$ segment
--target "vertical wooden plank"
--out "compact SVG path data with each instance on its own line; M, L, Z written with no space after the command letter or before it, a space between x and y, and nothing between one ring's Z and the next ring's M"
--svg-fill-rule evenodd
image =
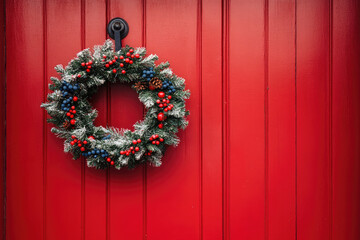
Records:
M50 131L51 126L48 125L47 137L46 182L46 239L81 239L81 160L73 161L70 154L63 153L63 140L55 137ZM66 65L81 49L81 6L80 1L66 0L68 1L48 1L46 6L47 12L47 78L57 75L54 68L59 63Z
M5 0L1 0L0 3L0 10L2 13L0 16L0 96L1 94L0 101L0 107L1 111L0 116L0 230L1 236L0 234L0 239L5 240L5 215L4 217L5 211L5 185L6 181L5 176L6 176L5 171L5 165L6 157L5 153L6 141L5 133L6 131L5 126L6 128L5 121L6 107L5 103L6 99L5 98L6 90L5 57L5 13Z
M264 239L265 235L264 217L265 213L265 181L264 174L265 164L264 115L264 0L254 1L231 1L229 8L229 63L229 109L228 122L230 129L228 138L229 178L229 229L230 239Z
M111 239L143 239L143 167L139 167L133 170L123 169L119 171L114 169L110 170L110 182L109 195L110 199L109 218L110 230L109 235ZM131 89L130 85L122 84L111 85L111 99L109 108L110 114L110 119L109 124L119 128L128 128L133 130L133 124L143 118L143 105L138 99L138 95L135 90ZM116 0L110 0L110 19L116 17L124 18L128 23L130 27L129 34L122 42L124 46L127 44L133 47L140 47L142 44L142 23L143 19L142 12L143 5L141 0L132 1Z
M269 116L268 169L268 229L269 239L280 240L285 240L295 239L295 142L295 1L288 1L276 0L274 1L269 1L269 56L268 64L269 84L268 88L269 104Z
M106 239L106 193L106 184L107 170L100 170L83 166L85 171L85 198L84 202L85 212L83 218L85 229L85 239L90 240ZM84 1L82 12L85 21L84 32L84 38L85 48L92 48L96 45L103 44L106 38L106 0ZM99 89L96 95L91 99L91 104L98 110L99 114L95 122L96 125L106 126L107 107L106 104L106 87L104 86Z
M192 93L191 99L187 101L187 107L190 111L189 125L185 132L180 131L178 135L182 141L177 148L171 147L167 149L161 168L148 168L148 194L147 198L148 220L147 232L149 239L190 239L200 239L200 186L201 182L200 175L200 155L201 151L200 138L200 130L201 126L200 117L201 112L200 103L200 86L197 61L198 53L196 48L197 44L197 21L198 17L197 2L193 0L179 1L169 1L147 0L147 20L147 46L149 52L158 54L160 61L168 60L174 72L178 75L186 79L186 86Z
M221 1L216 0L206 1L202 1L202 8L200 22L202 29L198 29L202 33L201 44L202 55L201 68L201 87L202 97L201 102L202 126L202 181L203 185L202 192L202 197L203 201L202 208L203 230L203 239L221 239L222 235L222 148L218 141L222 138L222 88L221 84L222 70L222 61L221 57L222 51L222 10Z
M6 239L43 239L43 149L46 144L43 140L44 130L44 111L39 107L45 96L43 65L44 61L43 56L43 1L39 0L29 1L24 0L16 1L8 0L6 4L6 23L7 55L6 59L7 65L7 107L6 111L7 117L7 156L6 193L7 197L6 214Z
M298 240L325 239L329 239L330 227L330 189L329 126L329 24L329 0L314 1L308 0L297 1L297 87L296 91L297 97L297 214Z
M352 0L343 1L335 0L333 2L333 73L332 96L332 138L333 176L333 227L332 231L334 240L347 239L351 240L360 239L360 230L359 226L360 222L360 148L360 96L359 92L360 88L360 74L359 63L360 49L359 45L360 37L359 28L360 20L359 16L360 10L360 5L358 1Z

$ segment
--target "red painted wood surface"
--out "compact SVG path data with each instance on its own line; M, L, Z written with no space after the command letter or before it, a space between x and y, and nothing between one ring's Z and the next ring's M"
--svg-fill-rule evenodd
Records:
M331 208L330 203L331 198L330 189L331 162L330 155L330 128L329 124L330 115L329 111L330 97L330 72L329 31L330 27L329 23L329 1L325 0L317 1L306 0L298 2L297 11L297 57L296 90L297 110L296 108L297 120L296 124L297 130L297 151L296 155L297 161L297 235L299 240L322 239L330 239L330 212Z
M295 176L296 172L295 141L295 121L296 117L295 108L295 77L295 6L294 2L288 1L270 1L268 8L267 32L268 36L268 60L267 64L268 74L268 86L265 85L265 91L268 91L267 108L267 142L268 140L267 151L266 198L268 202L266 206L266 229L269 239L278 240L287 240L296 239L295 234L296 222Z
M5 135L5 111L6 113L5 102L6 101L5 96L6 89L5 82L6 84L5 77L6 77L5 72L5 5L4 1L0 1L0 10L2 14L0 16L0 96L1 94L0 101L0 160L0 239L5 238L5 223L4 219L5 209L3 206L5 206L5 151L6 145L5 147L6 142Z
M332 51L332 100L331 105L332 143L331 141L332 150L331 154L332 158L332 227L331 232L334 240L347 239L357 239L360 235L359 220L360 222L360 208L359 204L360 200L360 135L360 97L359 93L360 85L360 71L358 62L360 54L360 35L358 28L360 21L359 14L360 10L360 6L359 2L354 0L346 1L334 0L332 10L332 34L333 38L331 47Z
M284 1L280 0L256 0L252 1L210 0L161 1L157 0L90 0L6 0L6 228L0 230L8 240L49 239L256 239L313 239L354 240L360 238L360 150L360 91L359 3L355 0ZM145 166L132 170L97 170L86 167L84 159L74 162L63 150L62 142L50 132L51 126L45 122L46 114L39 106L45 100L49 77L55 75L54 65L65 64L81 49L103 43L106 38L105 26L112 17L124 17L130 25L130 33L123 43L133 46L147 46L149 53L157 53L162 61L170 61L173 71L186 79L186 83L192 94L188 102L190 124L186 131L180 131L181 143L178 148L169 148L160 168ZM137 94L126 85L114 84L102 88L92 102L100 112L95 124L129 128L142 117L144 108L137 99ZM5 78L1 77L1 86L5 85ZM0 102L3 110L5 102Z

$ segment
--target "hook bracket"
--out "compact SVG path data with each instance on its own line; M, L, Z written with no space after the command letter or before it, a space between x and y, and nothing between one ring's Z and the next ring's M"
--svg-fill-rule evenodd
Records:
M119 51L121 48L121 40L125 38L128 35L129 31L129 26L127 22L123 19L118 17L110 20L109 24L107 26L107 31L110 37L111 38L115 40L115 51Z

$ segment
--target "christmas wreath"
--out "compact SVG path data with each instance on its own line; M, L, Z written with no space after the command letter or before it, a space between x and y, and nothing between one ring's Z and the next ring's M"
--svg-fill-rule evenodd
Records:
M160 166L162 157L168 145L178 145L179 139L176 135L179 128L185 129L188 124L186 117L189 113L185 107L185 99L189 98L190 94L189 90L185 90L185 80L172 73L167 62L155 66L156 55L145 56L146 48L134 48L127 46L114 53L112 41L108 40L101 46L95 46L93 53L88 49L79 52L76 58L70 61L65 68L61 65L55 67L61 78L50 77L52 82L48 87L52 92L48 94L47 101L41 105L51 117L47 121L57 126L50 129L59 137L65 139L63 151L72 153L75 160L81 156L85 157L88 166L102 169L112 166L118 169L125 166L131 168L148 161L152 166ZM105 82L113 82L130 83L139 95L139 99L145 106L145 115L144 119L134 124L134 131L110 127L94 126L94 121L97 116L97 110L92 107L89 100Z

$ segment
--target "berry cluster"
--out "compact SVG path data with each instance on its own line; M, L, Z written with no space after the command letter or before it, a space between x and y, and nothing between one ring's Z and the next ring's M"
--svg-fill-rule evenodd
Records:
M90 152L90 150L87 152L81 154L86 157L91 156L93 156L93 158L97 158L100 157L104 159L106 159L106 161L112 165L114 165L114 161L109 157L109 153L106 150L102 149L98 149L96 148L92 150Z
M158 145L161 143L159 142L164 142L164 139L163 138L159 138L159 135L155 134L156 135L152 135L149 139L153 145Z
M81 66L86 68L86 72L90 72L90 70L92 66L91 66L93 63L93 61L91 60L85 63L86 62L83 62L81 64ZM81 75L80 76L81 78Z
M74 118L76 113L75 106L71 106L71 110L70 108L69 110L66 114L66 117L67 115L70 119L70 121L71 125L75 125L76 121L76 120L72 118ZM73 97L76 98L77 100L77 97ZM74 99L73 101L75 101Z
M165 79L162 83L162 89L165 90L169 90L167 91L169 95L170 94L171 94L175 92L176 91L174 86L173 86L172 82L167 79Z
M78 98L75 96L73 96L79 88L79 86L77 83L73 85L69 83L64 81L60 89L63 97L63 99L61 103L61 110L66 111L67 111L66 116L69 117L69 118L71 125L75 125L76 122L74 118L76 112L75 107L73 104L78 101Z
M63 80L62 85L60 88L61 92L63 97L69 96L74 94L74 92L80 89L78 84L76 83L73 85L65 81L64 82Z
M85 148L88 142L85 140L86 141L81 141L76 138L76 136L72 135L72 139L74 139L69 143L74 146L76 143L77 145L83 153L86 149L87 148ZM85 157L84 153L83 154Z
M155 72L152 67L151 68L143 70L142 78L147 79L145 80L149 81L154 77L155 73Z
M115 57L111 60L106 61L107 57L107 56L104 55L102 61L105 62L105 67L107 68L114 67L112 70L113 73L117 73L118 70L115 68L118 67L123 68L125 66L124 63L132 64L134 63L133 59L136 58L140 58L140 55L138 54L132 54L134 53L134 49L131 48L126 54L127 57L126 58L123 56L122 55L118 57L119 56L113 56ZM126 72L124 69L120 71L122 74L126 74ZM120 60L120 62L118 65L114 63L118 63L118 60Z
M164 108L162 109L166 112L170 110L174 107L173 104L169 104L172 97L171 95L168 95L166 100L165 95L163 92L159 92L158 95L158 96L163 99L160 99L156 100L156 104L157 103L159 108ZM161 96L163 97L160 97Z
M136 139L138 140L133 140L132 143L134 146L132 146L128 149L124 151L120 151L120 154L123 155L129 156L131 153L134 154L140 150L141 149L137 146L136 145L142 142L141 139Z
M150 150L144 154L150 156L152 152L152 150Z

